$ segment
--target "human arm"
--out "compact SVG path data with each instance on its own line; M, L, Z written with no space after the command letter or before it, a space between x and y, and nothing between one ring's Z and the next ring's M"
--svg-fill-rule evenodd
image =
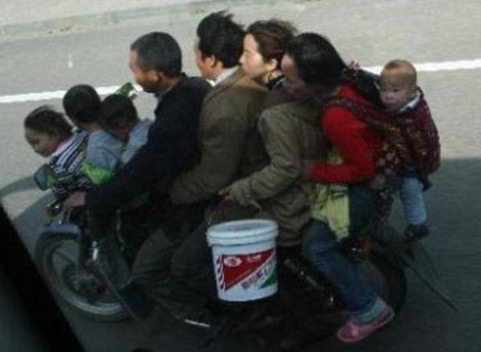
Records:
M132 199L150 189L158 178L159 179L171 172L174 166L169 150L173 140L169 136L168 129L159 129L151 135L148 143L138 152L134 158L121 169L118 172L114 177L105 183L89 191L86 198L86 203L88 208L96 218L101 219L106 227L115 211L115 210Z
M205 124L202 132L201 143L201 158L198 164L191 170L178 176L173 183L170 192L171 197L174 202L178 204L187 204L196 202L206 200L217 194L218 191L234 180L237 176L241 160L243 155L246 136L248 128L246 119L235 118L234 116L226 114L229 110L225 111L219 110L209 117L209 121L204 121Z
M296 117L284 112L282 109L274 108L265 111L260 118L258 125L265 147L270 159L270 163L262 169L258 171L246 178L237 181L228 187L228 198L237 202L243 205L255 204L257 199L266 199L281 193L298 179L300 174L300 146L299 137L296 132L300 129L295 125L299 123Z
M121 164L124 165L128 163L139 150L147 141L148 134L152 121L149 119L144 119L138 123L130 133L128 142L125 144L124 149L121 156Z
M183 86L178 88L174 87L165 97L156 110L156 120L149 130L148 141L139 151L118 173L114 178L105 184L91 191L87 196L87 206L107 225L110 221L111 217L116 209L130 200L150 189L158 182L167 177L171 177L192 164L195 156L195 138L197 131L198 116L203 97L207 90L202 87Z
M325 113L322 121L324 133L331 143L339 149L344 161L343 163L334 165L323 162L315 162L310 165L310 176L313 181L327 183L354 183L370 180L375 174L375 149L377 144L380 143L379 137L365 124L357 119L353 113L341 107L331 107Z
M75 160L69 164L60 162L60 156L50 161L47 167L52 171L53 179L49 185L56 199L61 201L68 197L72 192L89 188L91 183L87 176L81 172L81 158L75 159L61 159L64 160Z
M86 151L85 160L89 165L96 168L114 172L117 170L120 165L120 158L124 145L121 141L114 137L106 131L100 129L90 133L88 140Z

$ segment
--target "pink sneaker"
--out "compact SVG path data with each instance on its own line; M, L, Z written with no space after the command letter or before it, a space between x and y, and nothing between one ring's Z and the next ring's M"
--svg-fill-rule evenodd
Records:
M351 317L342 327L338 329L337 334L338 339L345 343L356 343L366 338L378 330L386 325L395 317L395 313L391 307L387 306L383 312L376 318L369 323L361 324L357 322Z

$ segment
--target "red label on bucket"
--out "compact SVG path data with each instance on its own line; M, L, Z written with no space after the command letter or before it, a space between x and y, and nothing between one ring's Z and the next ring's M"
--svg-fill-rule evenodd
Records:
M232 255L221 255L216 258L217 269L221 275L221 287L225 292L241 282L244 289L247 289L259 281L264 281L272 272L272 266L275 265L274 257L275 251L274 249L269 249L265 251L255 253Z

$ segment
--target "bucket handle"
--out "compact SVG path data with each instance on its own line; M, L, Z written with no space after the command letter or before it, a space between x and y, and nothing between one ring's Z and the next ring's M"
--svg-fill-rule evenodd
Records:
M222 197L215 200L211 202L211 203L207 208L206 212L208 215L206 221L207 219L207 226L210 227L212 223L216 216L225 205L226 204L226 200Z

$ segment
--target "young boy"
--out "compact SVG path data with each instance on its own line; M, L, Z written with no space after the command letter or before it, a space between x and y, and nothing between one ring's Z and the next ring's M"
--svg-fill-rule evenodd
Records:
M100 98L94 88L88 85L77 85L70 88L65 95L63 99L63 106L66 113L74 125L80 129L88 132L89 134L85 160L82 166L82 171L87 174L93 183L98 185L111 177L120 166L120 160L123 149L123 142L101 129L99 122L101 103Z
M398 126L404 141L390 138L389 142L393 144L403 164L401 172L402 180L402 186L400 195L408 225L405 232L408 237L421 237L428 234L426 209L422 192L430 187L427 176L438 169L440 162L440 148L438 132L432 119L428 105L421 90L417 86L417 74L415 68L409 61L396 59L387 63L382 70L380 78L380 94L382 103L392 115L393 121Z
M147 141L149 129L152 124L151 119L146 119L140 120L136 109L131 99L122 95L114 94L105 98L101 105L100 122L101 127L124 143L125 143L121 157L121 166L125 165Z

